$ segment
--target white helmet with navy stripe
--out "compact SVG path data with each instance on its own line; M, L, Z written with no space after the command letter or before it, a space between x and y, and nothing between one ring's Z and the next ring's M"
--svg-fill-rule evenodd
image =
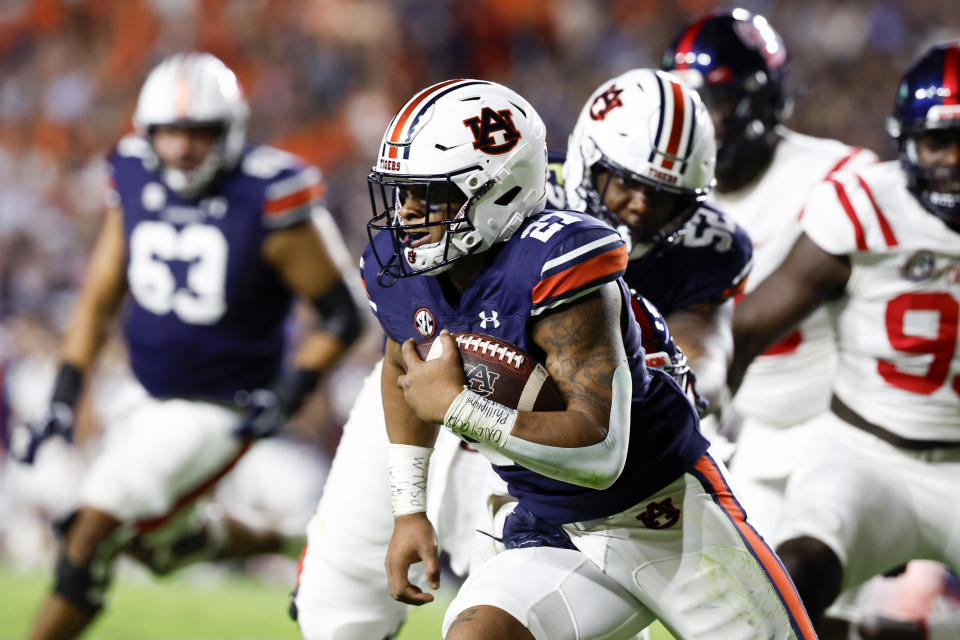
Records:
M439 274L465 255L485 250L512 236L526 218L544 208L546 196L546 129L535 109L522 97L505 86L483 80L457 79L438 83L415 94L400 110L387 127L380 146L377 162L368 176L375 217L368 224L369 234L385 230L393 236L393 253L389 256L377 255L383 283L419 273ZM401 228L398 217L401 195L411 186L427 190L427 211L438 210L449 203L456 203L459 211L446 222L446 232L439 242L411 249L406 239L411 226ZM424 227L439 223L430 220Z
M159 126L223 126L223 134L218 143L199 167L190 171L184 171L168 167L161 167L161 176L172 190L183 195L192 196L197 194L222 170L234 167L244 148L249 109L235 75L221 60L209 53L179 53L163 60L150 72L141 90L133 118L136 129L149 139L152 129Z
M638 229L628 228L634 248L650 247L661 241L674 242L681 237L683 226L715 184L716 141L711 118L697 93L671 74L654 69L634 69L603 83L586 101L569 140L563 171L568 206L606 218L613 226L624 227L624 223L603 204L602 185L596 185L596 171L601 168L619 175L628 181L677 196L676 215L655 235L642 237Z

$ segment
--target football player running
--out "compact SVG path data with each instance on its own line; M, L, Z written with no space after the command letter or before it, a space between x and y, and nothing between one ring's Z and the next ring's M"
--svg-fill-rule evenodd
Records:
M701 206L713 182L712 125L697 97L668 74L651 70L635 70L603 84L586 102L571 140L568 191L581 209L615 222L633 247L626 277L630 286L653 300L667 317L668 333L658 312L638 296L635 315L651 329L642 333L649 356L669 351L670 357L651 357L682 377L687 369L697 369L697 389L722 389L733 342L730 333L731 298L744 281L750 266L750 241L744 232L713 208ZM408 610L389 597L382 567L393 524L386 510L389 494L384 475L369 470L386 467L385 451L375 444L384 441L379 365L366 381L346 424L318 509L308 528L308 542L295 601L298 621L306 638L383 638L396 630ZM445 432L440 432L431 464L429 514L456 574L502 549L487 536L473 535L475 529L498 532L509 506L499 512L507 488L492 475L486 461ZM547 185L551 206L565 208L567 196L559 162L550 165L551 182ZM500 310L485 307L479 314L480 331L487 334L503 321ZM675 148L670 150L674 90L679 94ZM694 356L689 367L682 351L675 350L668 334ZM667 154L649 158L657 144L679 160L666 162ZM664 118L669 118L657 139L655 125ZM639 122L651 122L651 128L635 126ZM622 214L633 223L617 222ZM660 99L661 89L670 98Z
M529 638L630 637L657 616L680 638L717 638L718 626L733 637L813 638L812 628L776 558L746 522L699 430L696 412L670 374L646 367L623 276L629 252L619 233L586 213L544 210L546 167L545 127L533 107L512 90L483 80L451 80L424 89L409 101L388 125L370 181L375 213L362 267L367 293L388 339L382 370L382 394L391 444L388 452L394 531L386 561L390 593L400 601L418 605L433 599L407 579L410 565L423 561L429 586L439 586L436 533L426 514L428 466L432 445L441 426L473 444L486 456L519 502L503 524L506 550L474 570L445 614L445 638ZM462 366L450 331L485 331L540 357L565 397L566 410L554 412L517 411L483 398L465 387ZM413 342L435 334L443 349L438 359L422 362ZM580 597L566 600L557 587L577 583ZM496 310L499 326L482 326ZM712 146L712 137L691 142Z
M788 482L783 516L777 535L781 557L816 622L841 589L852 587L915 558L938 559L957 571L960 564L955 487L960 480L960 353L957 330L960 311L960 213L960 45L953 43L932 47L905 73L897 91L889 131L899 144L899 160L839 173L813 191L803 210L802 233L783 263L738 307L734 322L736 345L730 383L735 388L750 361L795 327L811 310L829 302L837 341L839 361L828 412L815 419L803 454ZM912 637L923 637L923 625L917 624Z
M841 168L862 166L876 162L874 153L831 140L813 138L791 131L779 123L789 114L791 100L786 86L788 59L782 39L763 17L739 9L708 14L680 31L664 55L663 66L697 89L711 113L717 133L717 187L708 199L745 227L753 242L754 269L746 288L747 293L781 263L800 232L799 215L809 191ZM826 310L819 310L755 360L733 402L734 409L722 429L725 434L739 431L736 453L729 464L739 494L761 534L772 537L780 517L787 477L797 459L795 453L806 431L804 423L827 408L836 358Z
M123 138L107 159L112 176L111 204L62 347L62 364L56 380L49 416L20 453L29 461L42 439L56 433L70 439L74 405L114 318L126 300L124 331L134 376L146 391L122 428L110 433L83 482L80 508L62 525L63 543L56 565L53 589L43 606L30 637L36 640L75 638L101 610L116 556L136 542L150 564L160 560L146 541L231 468L256 439L276 433L360 333L361 316L312 221L321 185L319 172L278 149L244 144L248 107L233 72L210 53L172 55L152 70L142 87L134 116L136 133ZM195 530L190 546L198 557L224 557L279 550L278 535L259 536L232 521ZM293 370L281 372L286 319L295 293L313 302L323 319L296 351Z

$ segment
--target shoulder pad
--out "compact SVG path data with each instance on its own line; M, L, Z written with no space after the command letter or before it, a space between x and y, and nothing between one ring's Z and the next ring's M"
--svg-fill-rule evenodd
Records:
M279 163L270 167L272 174L265 188L262 219L265 227L276 229L290 226L309 219L315 207L319 206L324 192L324 185L321 172L317 168L300 164L290 164L280 167ZM270 161L265 161L256 168L265 174ZM295 159L297 158L284 152L278 152ZM278 156L273 156L274 160L283 159ZM254 165L261 161L254 160ZM262 160L268 156L260 156Z
M628 261L626 246L619 233L595 218L579 212L565 211L545 211L527 223L520 234L521 241L529 243L544 243L540 253L540 273L532 289L532 302L531 315L536 315L582 296L623 275ZM527 245L525 251L533 249Z

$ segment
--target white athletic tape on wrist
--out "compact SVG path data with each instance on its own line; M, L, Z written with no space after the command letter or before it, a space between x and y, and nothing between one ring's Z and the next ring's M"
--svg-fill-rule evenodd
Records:
M508 438L517 418L517 411L482 396L468 389L464 388L449 407L444 417L443 425L457 435L469 438L476 442L492 445L496 448L501 448Z
M482 397L466 389L459 394L446 413L443 425L458 435L466 435L482 444L490 445L505 457L539 474L565 482L597 489L607 489L621 474L625 464L629 446L632 402L632 376L627 366L618 366L612 378L612 397L608 430L604 440L593 445L578 447L559 447L528 441L511 434L518 412Z
M387 464L393 517L426 511L426 491L429 462L433 447L390 443L387 448Z

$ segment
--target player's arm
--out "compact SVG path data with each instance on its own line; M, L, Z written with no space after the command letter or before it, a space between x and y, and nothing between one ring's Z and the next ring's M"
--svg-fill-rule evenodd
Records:
M738 389L748 366L754 358L788 333L792 328L825 302L842 297L851 272L851 266L847 256L830 254L822 249L805 235L801 234L783 263L754 290L737 305L733 317L734 357L728 375L728 385L733 393Z
M409 566L423 560L429 586L434 589L439 588L439 568L436 533L426 516L426 487L429 462L438 430L437 426L428 424L419 419L406 402L398 380L405 373L401 345L387 337L381 377L381 390L388 437L388 473L391 495L391 507L396 521L385 563L391 597L408 604L418 605L430 602L435 598L408 581Z
M702 302L678 310L668 316L666 320L675 341L688 358L691 369L696 373L696 391L706 398L710 404L711 411L721 407L721 398L725 391L727 371L733 357L733 339L731 327L733 312L733 302L731 298L720 302Z
M305 339L295 355L295 367L320 373L330 369L362 332L364 319L326 245L312 222L306 221L292 226L274 231L266 238L263 248L264 258L276 271L288 288L312 303L320 315L320 323Z
M632 384L620 328L622 296L617 283L607 283L596 292L545 316L533 327L532 337L546 354L545 366L557 384L566 403L566 410L559 412L530 412L511 409L482 397L463 387L464 378L456 345L452 337L444 332L437 338L443 342L442 354L435 360L420 362L412 341L405 342L402 351L407 373L399 379L406 401L424 421L441 424L455 432L494 448L507 457L541 474L564 481L594 488L607 488L617 479L625 462L629 436Z
M82 374L89 370L109 333L110 326L127 291L125 272L126 249L122 212L117 206L107 211L103 226L91 256L87 274L63 340L61 357L63 362L75 368Z
M107 211L102 229L93 251L86 276L62 343L60 368L55 379L50 405L44 419L26 429L16 431L12 445L14 458L31 465L41 443L49 437L60 435L71 442L74 419L74 409L82 390L85 375L93 364L109 332L111 324L127 290L125 272L126 250L122 211L116 206Z
M317 385L322 375L331 369L362 332L363 320L357 305L314 225L308 220L271 232L265 240L262 249L263 259L271 265L288 288L312 303L319 313L320 320L316 328L305 337L295 355L293 370L284 374L269 388L253 391L247 403L248 413L235 432L242 438L258 438L272 436L280 431L289 417L297 412Z

